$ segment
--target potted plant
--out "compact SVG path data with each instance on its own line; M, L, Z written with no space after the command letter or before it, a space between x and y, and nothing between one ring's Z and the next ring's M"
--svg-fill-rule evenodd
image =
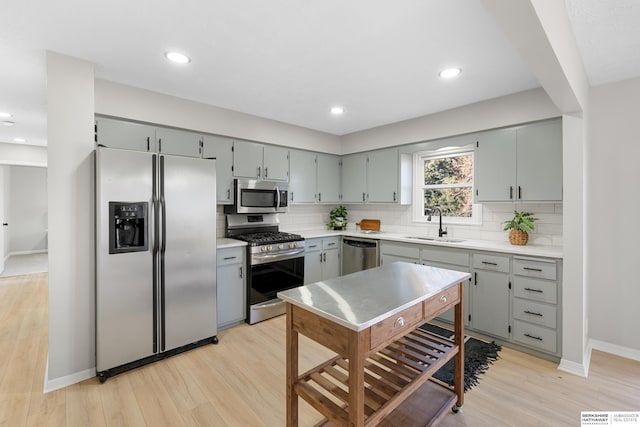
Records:
M509 236L509 240L512 245L526 245L528 241L528 232L534 231L534 221L538 219L533 217L533 213L529 212L522 212L514 211L514 217L510 220L504 222L504 230L506 231L510 230Z
M347 214L348 216L347 210L344 206L340 205L341 206L335 208L331 210L329 216L330 220L327 225L328 229L335 230L345 230L347 225Z

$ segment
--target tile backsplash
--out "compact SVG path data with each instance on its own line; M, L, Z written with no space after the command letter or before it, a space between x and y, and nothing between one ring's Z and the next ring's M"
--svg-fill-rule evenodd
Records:
M508 242L508 232L503 231L503 222L511 218L514 210L525 210L533 213L537 219L535 232L530 233L529 240L531 244L562 246L562 204L544 203L498 203L482 205L482 224L474 225L442 224L447 227L449 237ZM418 223L413 221L411 206L375 204L367 205L347 205L349 215L348 229L355 230L355 224L364 218L381 220L381 230L389 232L425 235L433 236L437 235L438 225L437 219L430 223ZM329 212L335 205L292 205L288 213L279 215L281 231L294 231L315 230L324 228L329 219ZM217 208L217 237L224 237L225 217L221 206Z

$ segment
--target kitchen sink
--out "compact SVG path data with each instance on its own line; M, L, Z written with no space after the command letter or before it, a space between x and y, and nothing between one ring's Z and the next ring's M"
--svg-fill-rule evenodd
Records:
M442 237L430 237L410 236L405 236L405 238L410 239L429 241L439 242L454 243L460 243L466 241L463 239L450 238Z

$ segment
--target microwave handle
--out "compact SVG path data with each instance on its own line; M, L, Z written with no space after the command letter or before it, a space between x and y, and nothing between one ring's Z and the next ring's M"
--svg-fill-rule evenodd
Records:
M280 191L277 185L276 184L275 189L277 196L276 205L276 209L280 208L281 196Z

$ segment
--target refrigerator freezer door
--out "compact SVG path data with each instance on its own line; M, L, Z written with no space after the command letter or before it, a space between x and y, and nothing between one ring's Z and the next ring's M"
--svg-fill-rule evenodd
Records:
M164 275L163 295L161 299L161 309L164 313L164 335L161 339L163 352L210 337L217 335L216 294L216 186L215 160L210 160L173 156L160 156L160 196L163 201L163 239L160 246L164 249L163 261L161 255L161 276Z
M147 228L149 235L149 248L144 251L109 254L109 245L109 217L109 202L147 203L147 212L151 213L153 156L148 153L114 149L98 148L96 152L96 332L96 367L99 372L152 355L154 351L154 331L153 272L151 228ZM153 221L150 214L147 217L145 227L152 227Z

